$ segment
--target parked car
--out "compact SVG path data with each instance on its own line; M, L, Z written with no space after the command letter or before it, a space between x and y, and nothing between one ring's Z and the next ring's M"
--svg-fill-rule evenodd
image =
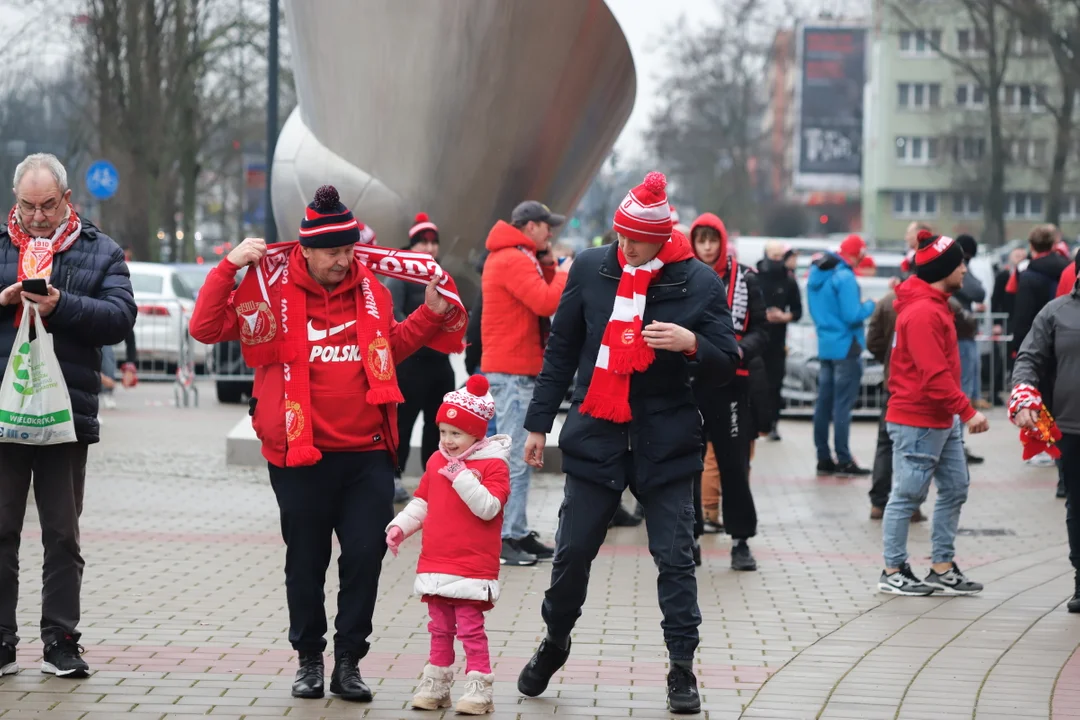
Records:
M130 262L128 266L138 312L134 329L138 362L141 368L167 373L173 372L180 360L181 338L185 336L195 302L195 294L174 267L158 263ZM186 336L195 366L205 365L208 353L207 346ZM123 343L117 346L118 357L124 357Z
M180 276L192 291L194 296L197 298L198 293L205 281L207 275L215 265L210 263L177 263L168 265L180 275Z
M820 363L817 357L817 339L816 330L809 311L806 288L806 278L800 276L798 281L802 297L804 312L799 322L788 327L786 369L782 392L785 403L784 414L794 416L811 415L818 396L817 385ZM863 354L864 368L859 396L853 414L857 416L877 417L883 405L883 393L884 367L865 350ZM876 277L860 277L858 281L863 293L863 299L878 300L889 292L890 277Z

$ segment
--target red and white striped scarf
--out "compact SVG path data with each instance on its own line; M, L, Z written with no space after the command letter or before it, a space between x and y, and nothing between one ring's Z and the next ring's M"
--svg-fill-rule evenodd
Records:
M655 359L655 351L644 342L641 334L648 290L666 265L693 258L694 254L685 236L675 230L665 243L656 258L638 267L629 265L621 249L618 250L618 261L623 267L612 312L605 329L591 381L580 411L593 417L619 423L629 422L632 418L629 397L631 373L645 371Z

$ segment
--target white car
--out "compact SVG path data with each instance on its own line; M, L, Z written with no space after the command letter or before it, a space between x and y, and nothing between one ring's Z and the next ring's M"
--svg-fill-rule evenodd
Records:
M140 366L149 366L152 371L170 372L181 360L182 337L191 351L191 360L197 365L204 365L207 357L207 346L192 339L188 334L188 327L195 305L195 294L174 267L157 263L129 262L128 266L138 312L134 329L137 356ZM125 357L124 344L116 345L118 359Z

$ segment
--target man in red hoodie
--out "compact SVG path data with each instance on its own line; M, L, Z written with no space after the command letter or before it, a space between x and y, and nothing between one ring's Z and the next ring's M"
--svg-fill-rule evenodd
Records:
M953 560L961 507L966 500L970 481L963 447L961 422L974 434L988 430L988 420L973 408L961 387L961 370L954 316L948 302L950 294L961 287L966 268L962 250L954 239L920 230L915 258L915 274L896 287L897 316L888 383L890 394L886 418L893 445L893 486L883 517L885 569L879 580L879 591L900 595L971 594L981 591L983 586L967 579ZM932 568L925 580L918 579L907 562L907 534L912 515L926 499L931 481L936 480L938 492L932 523Z
M390 293L356 257L355 245L361 240L361 227L331 186L322 186L306 212L298 243L268 246L260 239L246 239L209 273L197 301L190 328L192 337L207 344L240 339L248 364L256 367L253 395L253 425L269 464L270 480L279 505L282 535L287 547L285 575L292 647L298 652L300 666L292 690L293 697L323 698L326 619L324 585L335 533L340 543L338 608L334 641L335 663L329 690L346 700L370 701L373 695L359 674L358 663L367 654L385 542L383 528L392 520L398 403L402 402L394 365L448 329L450 304L436 291L434 278L427 286L425 302L402 323L395 322ZM233 293L236 274L249 265L247 280Z

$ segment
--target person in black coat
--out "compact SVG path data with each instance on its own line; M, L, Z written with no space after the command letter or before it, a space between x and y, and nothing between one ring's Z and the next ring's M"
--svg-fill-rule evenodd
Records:
M101 347L124 341L133 327L137 313L127 266L120 246L71 208L66 169L53 155L37 154L28 157L16 168L14 190L16 205L0 229L0 368L7 368L16 336L16 320L24 298L36 303L46 322L70 397L77 442L46 446L0 443L0 668L15 669L15 646L18 642L16 614L19 586L18 554L29 489L32 481L44 542L41 635L44 647L43 671L62 677L86 677L89 670L79 651L80 593L84 562L80 552L79 517L82 509L88 446L99 441L98 397L101 387ZM41 277L47 280L47 295L24 293L21 279Z
M795 257L795 251L787 248L777 242L769 242L765 248L765 257L757 264L758 276L766 309L768 345L763 358L769 385L771 422L769 440L780 441L777 425L782 405L782 385L786 370L786 334L789 323L798 323L802 316L801 293L789 260Z
M540 695L569 654L570 635L585 600L590 569L626 486L644 507L650 551L659 570L658 592L671 668L668 678L669 708L694 713L701 706L691 665L698 642L699 613L693 557L693 483L702 469L702 427L690 376L709 376L719 383L731 381L740 357L723 285L713 271L692 258L686 237L672 231L661 175L650 173L644 185L633 189L616 212L614 227L621 234L617 244L583 251L573 263L557 312L524 426L530 434L526 444L526 462L542 467L543 448L566 390L577 373L575 389L559 442L566 479L550 585L541 608L548 635L519 677L518 690L528 696ZM633 282L627 268L642 273L655 255L679 249L685 259L665 263L649 286L640 323L609 332L630 304L621 290L619 306L613 308L621 282ZM614 377L627 378L607 370L612 344L635 345L639 326L643 340L656 353L646 369L630 374L620 403L603 404ZM647 229L635 217L650 218Z
M413 428L419 416L423 414L423 425L421 443L421 467L439 447L439 430L436 416L446 393L454 391L455 382L454 373L447 355L423 346L412 355L400 362L397 367L399 386L405 401L398 408L398 478L404 473L410 453ZM425 303L426 286L391 278L385 283L392 296L395 319L402 323L414 311ZM437 228L424 213L419 213L409 233L408 250L426 253L437 259L439 250L439 237ZM409 497L399 480L395 490L395 503L407 502Z
M756 510L749 482L751 445L758 436L758 427L751 405L751 364L757 361L759 377L763 368L760 362L769 345L765 304L757 274L752 269L737 263L729 253L728 235L722 219L706 212L691 225L691 239L696 257L715 270L727 291L725 306L730 308L735 332L742 358L733 381L727 383L705 373L695 378L695 390L704 420L707 439L712 443L719 472L721 516L724 529L732 538L731 565L734 570L755 571L757 566L747 541L756 535ZM699 528L704 530L704 515L699 513Z
M1016 353L1029 331L1036 315L1050 300L1054 299L1061 274L1071 261L1068 257L1055 251L1054 245L1058 237L1057 227L1046 224L1035 227L1029 236L1030 252L1029 259L1019 264L1013 277L1006 286L1006 292L1012 292L1015 296L1011 326L1012 330L1011 354L1014 358Z

